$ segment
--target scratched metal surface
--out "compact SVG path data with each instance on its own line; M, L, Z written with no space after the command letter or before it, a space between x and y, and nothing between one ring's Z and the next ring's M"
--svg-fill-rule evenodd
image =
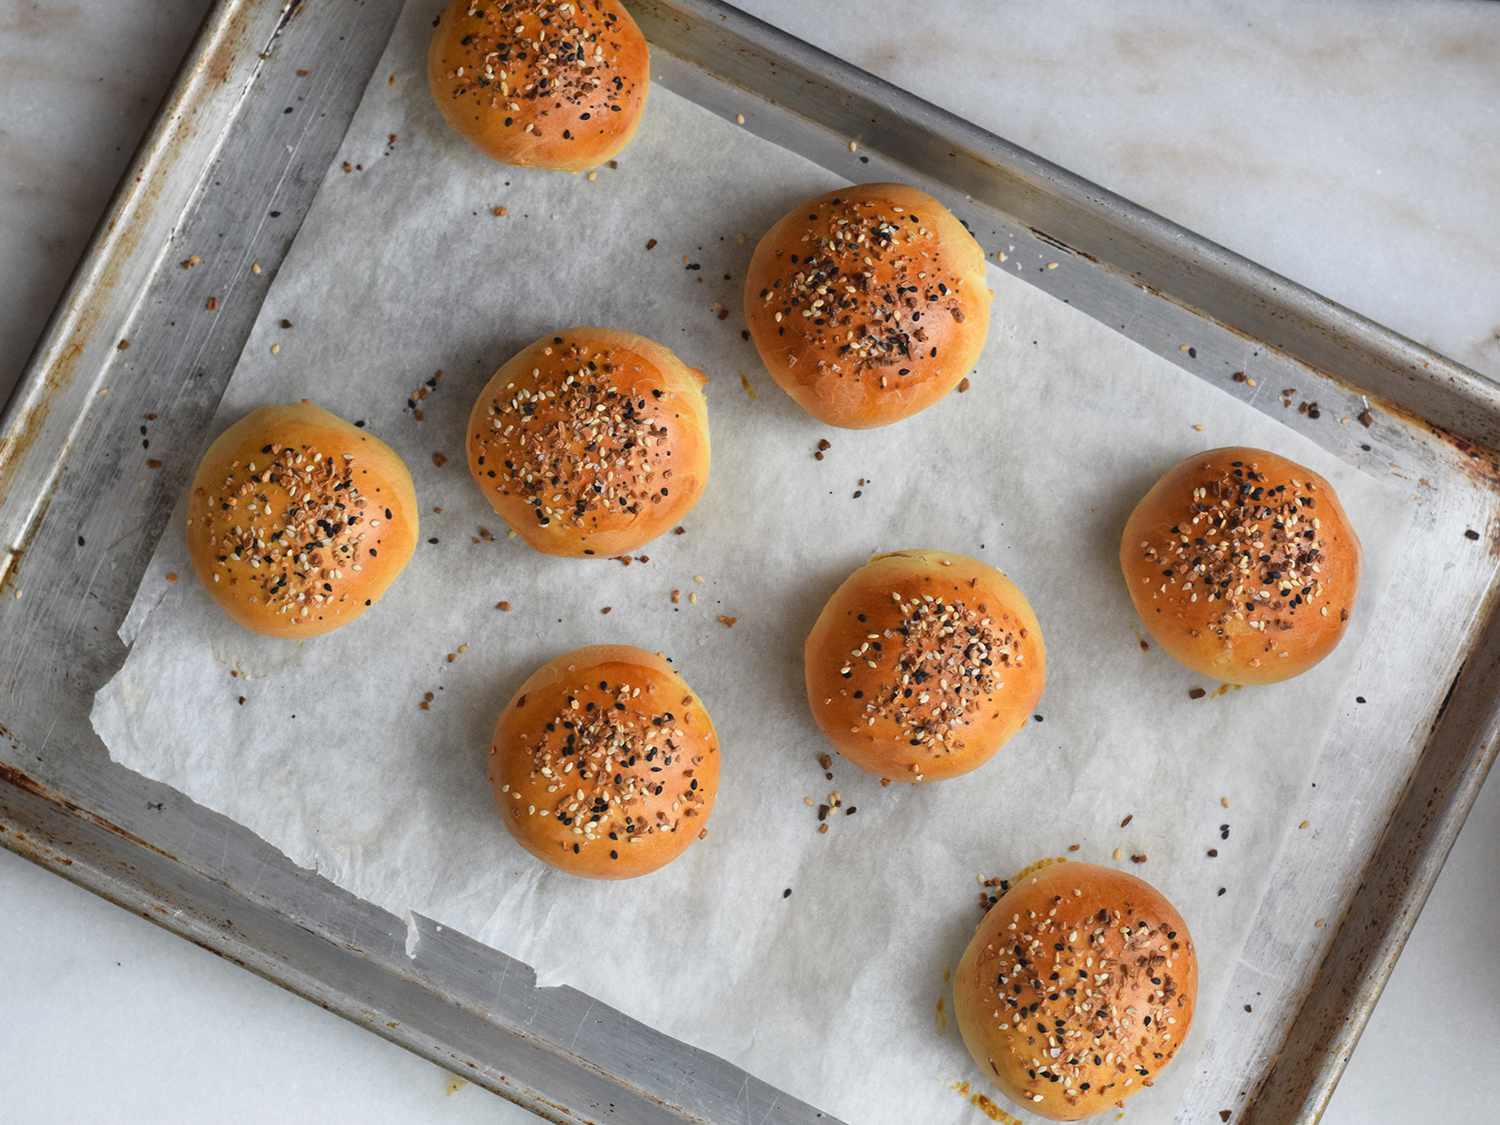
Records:
M248 831L108 762L87 721L90 698L125 655L115 635L280 259L294 236L389 34L400 0L308 5L271 0L220 0L0 424L0 788L0 843L554 1120L807 1122L830 1119L726 1063L662 1036L568 989L536 989L528 967L419 918L399 920L292 866ZM711 0L627 0L654 44L657 78L668 87L847 177L915 180L956 208L988 248L1013 245L1016 261L1066 258L1070 268L1021 276L1373 473L1396 473L1416 497L1416 530L1390 596L1401 604L1402 634L1367 644L1355 680L1370 702L1349 712L1316 754L1318 783L1303 811L1314 828L1287 845L1223 1010L1202 1023L1211 1040L1179 1120L1313 1121L1321 1113L1500 743L1500 629L1494 614L1500 543L1500 391L1481 377L986 133ZM1280 390L1321 403L1320 420L1282 408ZM198 269L178 268L187 246L216 246ZM149 453L139 446L143 416L152 415ZM1357 424L1364 396L1376 423Z

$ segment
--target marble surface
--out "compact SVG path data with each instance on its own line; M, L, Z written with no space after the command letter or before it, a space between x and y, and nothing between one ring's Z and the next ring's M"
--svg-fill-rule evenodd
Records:
M740 0L741 6L1487 373L1500 378L1500 223L1500 4L1333 0L1315 6L1257 0L1166 4L1128 0L1064 8L1037 0L933 0L915 22L900 0ZM449 1093L446 1073L0 850L0 979L6 979L6 1018L0 1021L0 1087L14 1121L514 1122L533 1118L471 1086ZM8 393L209 0L0 0L0 399ZM1500 782L1482 795L1324 1121L1339 1125L1440 1119L1454 1123L1490 1121L1500 1088L1500 965L1491 936L1499 931Z

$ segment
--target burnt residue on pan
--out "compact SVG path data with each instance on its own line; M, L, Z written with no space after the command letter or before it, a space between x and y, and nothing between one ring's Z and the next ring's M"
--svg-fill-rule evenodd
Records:
M176 857L132 832L117 825L55 792L19 769L0 761L0 784L6 784L39 797L77 818L111 833L139 847L152 852L174 863L178 862Z
M1095 264L1099 264L1099 259L1093 255L1061 240L1036 227L1027 227L1031 234L1044 243L1067 254L1081 258Z

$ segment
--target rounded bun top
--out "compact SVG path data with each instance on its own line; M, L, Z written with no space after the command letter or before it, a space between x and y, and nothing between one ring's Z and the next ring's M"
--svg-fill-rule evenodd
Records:
M1026 597L1004 574L978 560L944 552L913 550L878 555L854 572L830 598L806 640L804 657L809 706L821 731L842 754L863 768L897 781L918 782L955 776L982 765L1022 726L1035 709L1045 682L1046 653L1040 627Z
M760 356L777 383L812 415L832 425L855 428L881 426L920 411L953 389L975 364L988 333L990 297L982 248L956 218L932 196L906 185L886 183L844 187L799 205L776 223L758 243L748 270L745 289L746 320Z
M190 488L186 539L197 575L230 617L254 632L280 636L313 636L330 631L357 618L380 597L408 563L418 538L418 509L411 479L403 462L382 440L308 401L256 409L225 430L204 453Z
M1296 676L1329 654L1341 639L1357 596L1361 558L1360 543L1331 485L1314 471L1269 451L1232 446L1193 455L1171 468L1135 507L1122 534L1120 560L1130 595L1148 630L1173 656L1198 673L1232 683L1268 683Z
M955 1015L966 1045L977 1064L1006 1095L1032 1112L1057 1120L1076 1120L1105 1110L1152 1083L1183 1043L1194 1013L1198 977L1195 947L1181 916L1157 890L1138 878L1110 868L1058 861L1020 879L990 908L962 957L955 978Z
M633 136L643 111L649 84L648 47L639 29L619 0L549 0L521 2L494 0L452 0L437 20L428 55L429 84L438 107L450 126L490 157L506 163L569 171L591 168L616 155Z
M579 649L545 663L524 683L499 719L490 753L489 777L505 823L518 842L541 860L578 876L615 879L644 875L670 862L703 834L716 797L720 751L714 727L702 703L664 657L631 646L602 645Z
M467 444L470 473L497 513L535 549L555 555L611 557L636 549L682 520L701 495L709 475L710 443L702 373L683 364L668 348L633 333L578 326L536 341L501 367L482 391L470 415Z

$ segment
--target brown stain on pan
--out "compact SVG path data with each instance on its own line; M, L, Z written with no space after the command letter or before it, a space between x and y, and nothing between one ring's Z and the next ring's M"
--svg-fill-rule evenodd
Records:
M227 85L230 80L235 62L244 43L246 27L246 11L241 7L230 19L226 34L203 61L201 69L206 79L217 85ZM290 14L284 13L278 28L284 25ZM293 9L300 4L292 4Z
M1350 394L1364 397L1378 416L1382 412L1429 434L1461 455L1458 466L1465 476L1488 491L1500 495L1500 452L1438 425L1402 406L1372 393L1345 377L1311 363L1299 356L1226 323L1132 275L1132 282L1146 292L1186 311L1247 342L1286 358L1312 372ZM1500 542L1496 543L1496 553L1500 556ZM1057 244L1051 238L1043 238L1051 244ZM1416 370L1410 369L1407 373L1416 376ZM1401 374L1400 370L1390 369L1393 374Z
M1067 254L1082 258L1097 265L1100 261L1097 257L1065 242L1036 227L1028 227L1029 232L1038 239L1046 244Z
M24 461L43 433L54 400L78 378L80 360L101 329L99 295L117 289L125 262L134 257L145 231L161 201L163 171L175 163L188 140L197 135L197 97L190 92L179 101L175 89L163 112L148 130L146 144L160 130L169 134L147 168L131 167L121 190L140 189L137 198L121 212L107 215L84 258L85 263L95 254L100 238L117 237L115 244L109 248L104 267L78 311L71 332L54 361L38 375L41 393L32 396L29 407L13 419L6 434L0 434L0 504L5 501ZM195 72L216 85L227 84L246 41L248 16L242 9L229 20L224 33L198 64ZM26 548L37 534L50 501L50 490L18 543L0 545L6 556L0 563L0 593L17 581ZM301 7L301 0L294 0L283 14L277 29L278 35ZM101 369L116 357L112 347L101 362ZM79 294L71 294L64 299L79 304Z
M0 783L8 784L24 792L30 793L54 805L79 819L103 829L135 845L176 863L176 857L137 835L63 797L20 770L4 762L0 762Z

